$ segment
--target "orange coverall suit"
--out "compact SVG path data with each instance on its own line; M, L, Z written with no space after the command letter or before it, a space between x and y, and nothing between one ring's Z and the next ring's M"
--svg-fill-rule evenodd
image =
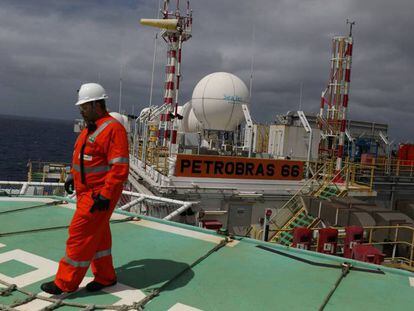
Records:
M84 129L80 134L75 144L71 171L73 175L75 188L77 196L77 207L69 228L69 237L66 244L66 254L60 261L55 283L59 288L65 292L75 291L79 286L87 271L90 264L96 281L104 285L108 285L117 281L112 261L111 250L111 235L109 221L112 213L122 193L123 185L127 178L129 170L129 159L127 134L123 126L108 114L95 122L97 128L93 133L88 133L88 129ZM94 202L93 197L100 195L110 200L109 209L101 211L95 210L92 214L90 210ZM83 152L83 161L80 159ZM83 178L81 173L83 165Z

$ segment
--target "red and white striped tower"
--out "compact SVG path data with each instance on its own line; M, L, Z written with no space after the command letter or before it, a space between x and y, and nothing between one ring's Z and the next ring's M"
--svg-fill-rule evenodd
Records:
M172 119L171 117L174 111L174 101L176 93L175 86L175 80L177 52L177 41L174 36L167 37L169 45L169 48L167 52L166 77L164 91L164 104L167 105L167 109L165 109L164 113L160 115L160 126L163 130L163 146L167 146L167 143L170 137L170 124Z
M157 27L163 30L161 35L168 46L167 51L166 76L164 90L164 98L163 109L160 109L158 139L159 137L159 144L165 147L169 147L170 154L176 153L178 149L177 146L177 113L179 101L179 92L181 73L181 65L182 43L191 38L192 20L192 12L190 9L189 1L187 1L186 13L181 16L180 7L180 1L176 0L176 8L172 12L169 7L170 1L164 0L162 13L164 18L160 20L141 19L141 23L145 25Z
M352 36L345 39L346 46L347 44L345 55L345 74L343 87L342 108L340 132L339 138L337 159L336 166L336 171L340 171L342 168L343 154L345 138L345 133L347 121L347 111L349 99L349 94L350 82L351 70L352 52L353 44L352 40Z
M164 99L164 104L168 106L163 117L164 125L164 141L163 145L167 146L169 141L169 146L170 154L176 153L178 151L177 144L177 113L179 101L179 92L181 72L182 43L191 38L192 16L192 11L190 10L189 1L187 1L186 15L181 15L179 0L176 0L176 8L174 12L169 10L169 0L164 1L163 15L164 19L170 19L177 20L177 27L174 29L167 29L162 35L163 38L168 45L166 72L165 94Z
M322 137L319 150L319 156L322 161L335 161L335 171L339 172L342 168L346 126L347 122L347 110L349 99L349 93L353 42L352 39L352 26L354 23L346 22L351 25L349 37L334 37L332 41L332 53L329 80L327 87L322 93L320 105L319 122L319 126L322 131Z

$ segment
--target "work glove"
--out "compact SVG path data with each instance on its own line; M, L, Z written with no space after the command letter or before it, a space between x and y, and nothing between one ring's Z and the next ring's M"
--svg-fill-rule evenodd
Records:
M105 211L109 210L110 204L110 200L99 194L95 196L92 195L94 202L90 210L91 214L92 213L96 210L101 211Z
M64 184L65 191L70 195L71 194L73 194L74 188L74 180L72 174L68 174Z

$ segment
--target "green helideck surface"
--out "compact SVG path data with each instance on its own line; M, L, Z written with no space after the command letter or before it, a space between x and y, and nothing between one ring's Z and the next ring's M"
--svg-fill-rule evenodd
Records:
M126 285L130 290L138 289L147 296L154 290L173 280L162 288L158 296L152 298L145 306L145 310L299 310L318 310L342 274L341 264L346 261L353 265L349 273L343 278L325 306L325 310L410 310L414 304L414 275L403 271L356 262L337 257L308 252L248 239L239 239L235 245L228 245L208 254L223 238L202 229L154 219L147 218L143 220L111 224L113 239L113 255L119 283L114 289L125 290ZM13 213L0 214L0 280L12 280L38 269L15 258L1 261L3 257L18 250L24 251L28 257L39 256L57 263L64 254L67 228L44 231L3 235L18 231L68 225L73 212L66 204L31 209ZM102 291L92 294L82 289L63 298L67 301L85 304L115 304L120 301L119 296ZM38 205L42 203L0 198L0 211ZM49 271L49 277L31 282L22 288L36 294L40 292L39 284L53 279L54 271ZM9 305L28 296L14 291L8 296L0 296L0 305ZM127 295L131 300L136 302L143 298L130 291ZM63 306L57 310L81 310L78 308Z

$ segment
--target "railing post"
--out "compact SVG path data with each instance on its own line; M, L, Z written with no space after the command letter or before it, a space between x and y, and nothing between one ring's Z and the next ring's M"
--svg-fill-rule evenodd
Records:
M414 265L413 265L414 249L414 230L412 230L412 236L411 249L410 260L410 264L409 262L410 267L413 267Z
M399 224L397 224L397 226L395 230L394 245L393 244L392 258L393 263L394 261L397 245L397 243L396 243L398 239Z
M372 242L372 236L373 228L370 228L369 237L369 244L373 243Z
M339 210L339 208L336 208L335 222L335 226L338 226Z
M29 166L28 173L28 182L31 182L32 180L32 164L31 160L29 160L28 165Z
M265 243L268 239L269 231L269 221L272 214L272 210L270 209L266 209L265 214L263 225L263 233L262 238L263 236L263 241L265 241Z
M375 168L374 166L371 167L371 171L370 186L370 191L372 191L373 187L374 180Z
M399 176L400 166L400 161L398 158L397 163L396 172L396 176Z
M349 184L350 172L351 165L350 162L347 162L346 165L346 184L345 189L348 191Z
M28 188L29 184L30 183L26 182L22 184L22 187L19 193L19 195L25 195L26 192Z
M355 184L356 172L356 166L354 166L352 170L353 171L352 176L352 183Z
M322 203L321 199L319 202L318 216L319 220L321 217Z

